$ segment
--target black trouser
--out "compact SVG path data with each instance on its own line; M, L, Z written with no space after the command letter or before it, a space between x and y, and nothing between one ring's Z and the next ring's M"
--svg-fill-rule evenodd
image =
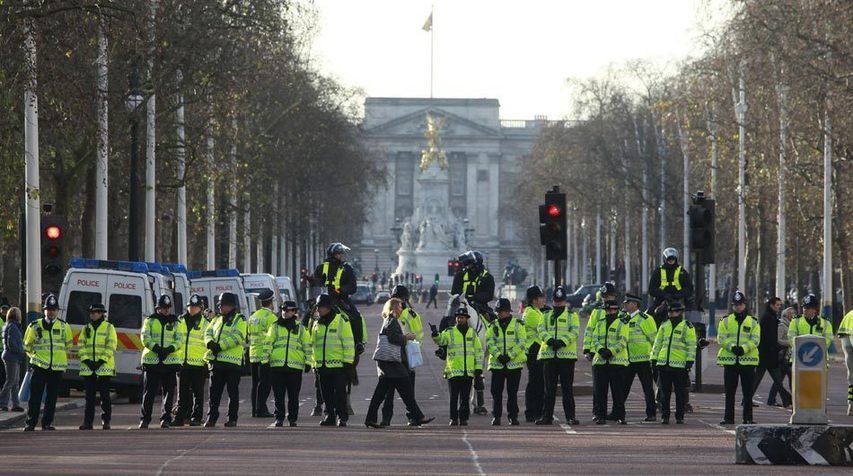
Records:
M430 296L426 308L429 308L430 304L433 304L433 308L437 308L437 303L436 296Z
M575 402L573 392L573 384L575 363L575 359L545 359L543 362L543 372L545 387L545 394L542 412L542 418L546 420L552 420L554 415L554 408L556 400L556 393L558 382L562 390L562 402L566 420L570 420L575 418Z
M390 423L393 417L394 405L394 395L396 386L388 385L382 406L382 422ZM415 380L416 376L415 371L410 370L408 380L411 386L411 393L414 401L415 389ZM413 418L411 412L407 410L407 416L411 421Z
M237 421L239 408L239 388L242 370L239 366L227 366L227 364L220 364L211 368L210 389L210 394L208 414L208 421L216 422L220 414L219 407L223 391L227 388L229 401L228 410L228 421Z
M206 376L206 368L198 366L187 366L179 370L179 381L178 408L176 417L177 421L182 422L191 418L194 421L201 421L203 415L204 387Z
M654 418L656 414L656 401L653 381L652 368L649 362L633 362L627 367L624 384L624 393L626 401L631 389L635 376L639 377L644 395L646 407L646 416Z
M626 372L626 367L607 363L602 365L593 365L592 372L594 376L593 395L593 410L594 416L600 419L604 419L607 415L608 399L608 387L612 398L613 402L611 415L617 419L625 419L625 397L624 384Z
M323 407L324 402L320 385L320 381L319 374L315 373L314 374L315 400L316 402L315 407ZM329 413L326 410L325 413Z
M473 383L473 387L476 393L476 407L480 407L484 405L484 399L485 381L484 376L481 374L474 377Z
M271 391L270 374L270 369L269 365L256 362L251 364L251 398L252 416L256 416L260 414L268 413L267 401Z
M521 376L521 369L501 370L492 370L491 377L490 389L493 400L493 416L499 419L502 415L502 397L505 386L507 394L507 414L509 418L513 419L517 418L519 410L517 399L518 390Z
M5 384L6 380L6 374L5 365L2 365L2 361L0 361L0 389L2 389ZM0 326L0 335L2 332L2 326ZM1 339L3 337L1 336L0 336Z
M147 423L151 421L153 405L155 399L158 393L162 392L163 397L160 421L165 421L170 423L172 420L172 410L176 387L176 368L162 365L155 366L144 366L143 381L144 388L143 395L143 400L141 410L141 421Z
M104 424L110 423L111 419L111 403L110 390L111 376L102 376L90 375L84 377L85 391L85 397L84 424L91 426L94 420L96 398L98 393L100 394L100 405L102 412L101 419Z
M767 402L769 404L775 403L775 395L773 392L774 388L781 396L783 406L791 405L791 395L784 387L784 374L782 368L778 365L773 367L767 368L763 366L759 365L756 369L755 373L753 395L755 394L763 378L765 371L769 374L773 382L771 389ZM772 401L769 397L772 393L773 397Z
M336 417L345 422L348 420L347 403L347 395L346 391L349 378L349 374L347 370L343 368L320 368L318 371L320 386L324 402L328 411L328 418L334 420Z
M791 364L786 361L780 362L779 370L782 377L778 385L774 384L771 388L768 398L768 402L774 402L777 394L780 389L785 389L784 380L787 376L788 384L788 388L791 388ZM789 399L789 404L791 401ZM790 392L787 393L790 395Z
M413 389L413 385L410 377L396 378L389 378L383 375L380 375L375 389L370 402L366 418L367 422L376 422L377 415L380 404L383 400L387 403L389 399L393 400L395 390L399 393L406 407L408 416L410 420L419 421L423 419L423 414L415 400ZM385 414L385 408L383 405L383 421L390 422L392 414ZM393 412L393 406L390 411Z
M274 394L275 418L278 421L283 421L286 415L289 422L297 422L299 407L299 395L302 384L302 371L288 368L277 368L270 370L270 377L272 389ZM286 413L285 410L285 396L287 398Z
M470 409L469 402L471 390L474 378L472 377L453 377L448 380L450 391L450 414L451 420L455 420L468 421L470 414Z
M659 387L661 406L661 418L670 418L670 405L672 392L674 386L676 406L675 415L677 420L683 420L686 406L689 384L689 375L687 369L673 368L666 366L658 366L657 370L659 381Z
M537 359L538 354L539 344L533 344L530 348L527 357L528 380L525 391L525 415L528 419L535 420L541 417L544 401L545 389L543 369L543 362Z
M34 426L38 423L41 403L46 391L46 395L44 409L44 414L41 421L43 427L51 426L53 422L58 393L63 371L46 370L36 366L32 366L32 374L28 407L27 426Z
M752 400L754 388L755 367L737 364L724 366L725 407L724 420L729 421L734 421L735 396L739 380L740 382L744 405L743 406L743 420L752 420L753 416L752 408Z

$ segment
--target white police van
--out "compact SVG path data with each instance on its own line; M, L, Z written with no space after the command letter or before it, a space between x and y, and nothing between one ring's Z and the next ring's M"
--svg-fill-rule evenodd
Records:
M283 301L290 300L298 302L296 291L292 282L291 278L287 276L279 276L275 278L278 288L280 296Z
M238 269L219 269L204 271L190 271L186 274L190 281L190 294L199 294L205 302L206 308L216 313L216 300L221 293L228 292L237 294L240 313L247 317L257 309L255 300L246 293L243 284L243 280Z
M172 275L174 282L173 293L174 313L179 316L185 312L185 307L191 294L189 278L187 276L187 270L185 266L181 264L162 264Z
M253 274L242 274L243 283L246 293L256 296L265 291L273 291L273 310L278 316L282 303L282 298L280 294L276 279L273 275L264 273L257 273Z

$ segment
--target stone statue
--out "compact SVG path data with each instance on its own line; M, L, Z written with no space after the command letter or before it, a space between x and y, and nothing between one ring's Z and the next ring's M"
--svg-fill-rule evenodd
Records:
M454 240L454 247L458 250L463 251L468 249L463 222L456 220L453 226Z
M406 220L403 226L400 241L401 239L401 249L411 249L414 245L412 233L412 225L410 220Z

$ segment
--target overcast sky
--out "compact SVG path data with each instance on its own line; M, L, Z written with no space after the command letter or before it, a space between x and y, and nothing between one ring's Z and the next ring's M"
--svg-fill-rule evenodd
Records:
M717 0L436 0L313 0L320 14L320 29L310 54L321 70L349 86L362 88L368 96L399 97L430 97L430 34L422 29L434 3L434 97L498 98L501 104L501 116L505 119L527 119L537 115L545 115L554 120L571 114L570 91L566 84L567 77L588 77L602 74L610 64L620 65L631 59L644 58L662 66L672 65L697 52L701 32L711 21L717 21Z

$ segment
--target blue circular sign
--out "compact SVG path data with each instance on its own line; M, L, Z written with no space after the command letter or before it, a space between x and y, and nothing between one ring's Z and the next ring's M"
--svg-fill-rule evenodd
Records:
M819 365L823 360L823 350L816 342L807 342L800 346L797 352L797 358L802 365L809 367L813 367Z

